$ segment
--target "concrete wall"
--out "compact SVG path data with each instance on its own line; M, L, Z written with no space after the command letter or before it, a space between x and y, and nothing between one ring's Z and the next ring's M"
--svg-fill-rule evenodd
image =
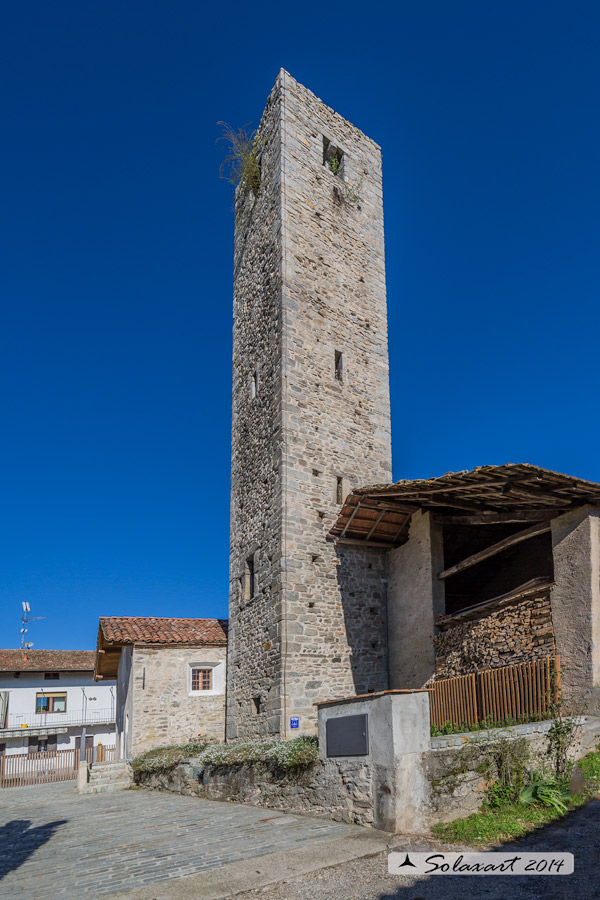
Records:
M444 613L444 584L438 580L437 575L444 567L441 527L434 522L431 513L418 511L411 518L409 538L406 544L388 553L388 633L390 689L418 688L424 685L435 672L434 636L436 631L434 623L436 615Z
M590 507L585 507L552 520L552 536L555 584L551 592L552 613L557 651L561 657L563 690L585 699L591 712L600 711L600 510Z
M326 759L326 735L327 721L333 718L364 714L368 715L369 746L367 755L359 758L369 765L371 773L371 787L374 826L384 831L418 833L428 830L424 814L424 804L427 793L422 761L423 755L430 747L429 694L424 692L392 693L319 707L319 742L321 758ZM340 757L336 762L348 762L352 757Z
M182 743L201 734L214 741L224 740L225 667L226 649L221 647L161 647L157 648L135 647L133 653L132 680L132 709L133 719L131 754L136 756L157 746ZM213 667L213 690L209 692L192 692L191 687L191 667Z
M379 146L282 71L269 98L259 131L264 140L261 186L257 197L237 195L234 278L233 392L229 663L227 737L288 734L290 716L300 718L300 732L316 732L315 698L343 696L386 687L384 559L380 552L337 548L325 538L340 509L336 496L336 478L342 478L344 495L354 486L391 480L391 452L381 162ZM323 165L323 137L344 151L344 172L349 184L361 181L359 206L349 206L340 197L341 179ZM255 598L248 600L242 590L244 564L252 553L257 577ZM343 353L343 380L334 377L335 351ZM252 397L249 384L258 369L257 397Z

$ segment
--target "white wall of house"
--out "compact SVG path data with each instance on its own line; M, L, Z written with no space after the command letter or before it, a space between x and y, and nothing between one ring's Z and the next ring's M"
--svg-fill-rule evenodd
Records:
M0 694L9 695L5 721L0 723L0 743L7 754L27 752L30 738L34 736L45 737L39 731L56 736L57 750L73 748L85 725L87 736L92 735L94 744L115 745L116 682L94 683L92 671L60 671L57 678L45 679L45 672L21 672L17 678L12 672L0 672ZM50 698L51 695L66 695L66 703L59 697L47 703L40 702L40 697ZM40 711L41 707L54 704L65 711ZM17 729L20 735L13 734Z

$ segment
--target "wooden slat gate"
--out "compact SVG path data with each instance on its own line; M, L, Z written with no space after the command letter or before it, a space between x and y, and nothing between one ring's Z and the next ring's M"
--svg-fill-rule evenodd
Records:
M431 723L441 729L448 721L457 726L463 724L472 725L487 719L494 722L501 722L505 719L523 720L533 715L547 715L560 696L560 657L556 656L521 663L433 682L430 688Z
M47 751L32 753L6 754L0 756L0 788L48 783L76 779L79 762L79 750L70 749L59 751ZM102 753L97 755L99 761L108 761L114 759L115 746L102 746ZM94 748L87 748L85 754L87 763L92 763L94 759Z

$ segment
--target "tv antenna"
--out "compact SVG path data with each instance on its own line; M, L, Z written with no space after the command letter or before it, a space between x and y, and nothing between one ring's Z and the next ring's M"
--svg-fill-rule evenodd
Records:
M21 640L20 649L25 650L31 649L33 646L33 642L26 642L26 635L28 631L27 627L31 622L40 620L46 618L42 616L30 616L30 604L24 600L22 603L23 614L21 620L21 627L20 631L21 635Z

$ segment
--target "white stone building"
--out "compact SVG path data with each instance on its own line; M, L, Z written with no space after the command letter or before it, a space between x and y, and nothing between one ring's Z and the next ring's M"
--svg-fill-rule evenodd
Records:
M79 747L84 728L86 747L113 746L115 741L116 681L108 679L100 685L94 682L95 652L90 651L38 650L18 650L0 649L0 755L42 751L75 749Z
M117 754L120 759L130 759L157 746L182 743L201 734L210 740L223 740L225 724L225 693L227 638L227 620L142 617L100 617L95 677L100 684L117 678L116 699Z

